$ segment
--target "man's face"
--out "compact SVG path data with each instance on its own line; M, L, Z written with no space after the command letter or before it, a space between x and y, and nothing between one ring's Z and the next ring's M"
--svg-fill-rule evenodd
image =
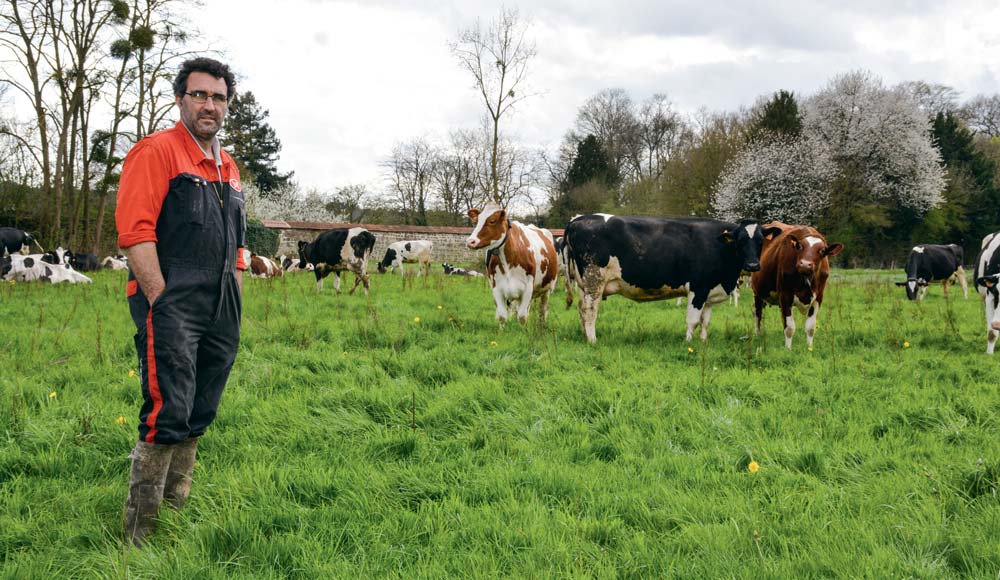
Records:
M210 97L203 103L197 103L189 94L185 94L175 98L180 110L181 120L196 138L203 141L211 141L222 127L222 123L227 111L227 105L220 105ZM227 88L225 80L203 72L192 72L189 76L187 82L187 93L198 91L203 91L209 94L227 95Z

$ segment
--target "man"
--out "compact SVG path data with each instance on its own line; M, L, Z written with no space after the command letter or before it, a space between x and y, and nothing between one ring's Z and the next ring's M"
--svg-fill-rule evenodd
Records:
M220 148L217 136L235 92L235 78L226 65L206 57L184 61L172 87L181 118L174 127L149 136L137 143L126 157L120 182L116 219L119 246L125 249L130 270L126 293L137 332L134 338L139 358L143 403L139 416L138 441L133 449L129 492L125 507L125 532L138 547L155 528L155 518L162 500L180 510L189 496L198 439L213 420L237 352L240 329L242 277L246 220L238 170L232 158Z

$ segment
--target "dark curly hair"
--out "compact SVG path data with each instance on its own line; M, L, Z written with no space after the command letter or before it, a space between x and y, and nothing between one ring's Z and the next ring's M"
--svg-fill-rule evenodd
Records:
M175 96L180 97L187 91L187 83L189 75L193 72L201 72L209 74L216 78L224 79L227 87L227 96L230 100L236 95L235 77L227 65L213 59L205 57L200 57L188 60L183 63L173 83L173 91Z

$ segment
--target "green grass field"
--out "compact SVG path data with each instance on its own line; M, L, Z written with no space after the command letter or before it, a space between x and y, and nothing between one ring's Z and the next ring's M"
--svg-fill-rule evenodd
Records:
M598 344L585 344L576 310L564 311L562 289L554 295L548 328L511 324L500 332L485 281L434 275L404 289L401 277L372 275L372 298L333 294L331 283L317 296L312 274L246 282L242 348L217 418L201 444L191 501L184 512L163 511L159 532L142 552L122 543L121 512L141 396L122 272L100 272L90 286L0 283L0 577L5 578L684 578L996 578L1000 565L1000 387L1000 358L986 356L983 308L977 296L944 298L936 285L922 304L908 303L903 290L890 284L902 273L834 272L813 352L807 351L800 318L793 352L785 351L778 310L765 311L766 336L752 337L752 294L745 289L738 308L726 304L715 309L708 343L684 342L684 309L669 301L638 305L616 296L603 303L597 324Z

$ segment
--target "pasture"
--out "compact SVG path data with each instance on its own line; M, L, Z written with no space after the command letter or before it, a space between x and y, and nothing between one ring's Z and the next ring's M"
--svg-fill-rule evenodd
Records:
M0 284L0 572L2 578L600 578L995 578L1000 567L1000 387L1000 358L986 356L983 308L977 296L944 298L936 285L922 304L907 302L903 290L892 285L903 273L833 271L813 351L807 351L800 317L793 352L785 351L778 309L765 310L765 336L753 337L752 292L744 288L738 308L726 304L715 307L708 342L684 342L684 310L671 300L641 305L614 296L601 305L595 346L584 342L576 309L564 311L561 279L546 329L513 323L499 331L485 280L443 276L407 280L372 273L372 297L335 295L330 284L318 295L312 274L246 281L241 351L215 423L200 446L191 501L183 513L164 509L159 531L141 552L121 541L121 517L140 398L123 272L96 272L94 285Z

